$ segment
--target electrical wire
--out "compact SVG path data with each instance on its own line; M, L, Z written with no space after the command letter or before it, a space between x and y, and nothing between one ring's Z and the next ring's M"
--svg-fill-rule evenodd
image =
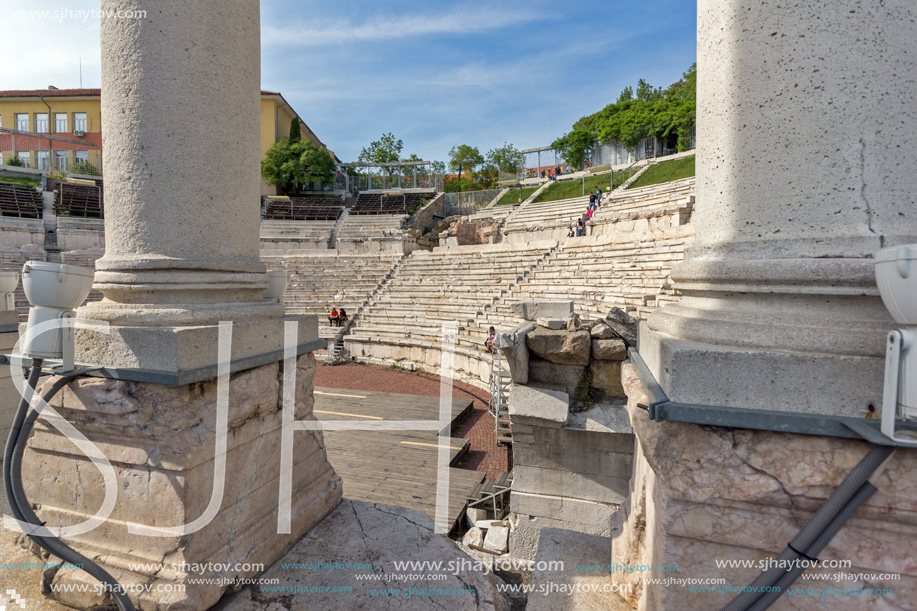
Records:
M40 526L44 524L31 508L23 487L21 473L21 463L27 440L40 413L38 410L29 410L43 363L42 359L34 359L28 379L27 390L17 410L4 453L4 486L10 506L15 518L21 522ZM135 607L128 597L124 588L105 569L68 546L57 537L43 537L27 533L30 538L43 549L68 563L81 566L84 571L106 586L106 591L111 593L120 611L135 611ZM73 379L82 373L78 371L57 379L41 398L47 403Z
M808 563L802 561L815 561L818 555L857 510L877 489L871 481L885 466L896 449L892 446L881 446L875 445L847 476L777 558L742 592L720 611L762 611L770 607L780 596L804 571ZM788 565L792 566L789 570L784 569Z

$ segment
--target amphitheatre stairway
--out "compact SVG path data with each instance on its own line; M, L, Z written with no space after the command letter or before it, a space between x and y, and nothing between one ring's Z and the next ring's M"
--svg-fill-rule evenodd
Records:
M486 380L490 362L481 340L465 333L486 306L493 303L534 270L556 247L556 241L543 241L522 245L499 244L478 246L440 247L430 251L417 251L405 259L381 292L368 303L355 325L344 339L350 354L359 359L386 361L406 360L431 369L438 368L440 363L442 322L458 321L458 335L455 348L457 377L479 384Z
M320 339L333 339L344 329L330 326L328 315L332 308L345 308L352 321L357 317L367 301L371 298L397 266L402 254L387 252L370 254L331 250L316 250L298 254L276 255L263 255L262 259L270 270L286 266L290 276L288 287L282 299L289 314L314 314L318 316Z

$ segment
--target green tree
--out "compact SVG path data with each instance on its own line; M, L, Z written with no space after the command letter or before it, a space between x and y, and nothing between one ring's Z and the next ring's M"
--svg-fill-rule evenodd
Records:
M552 143L552 147L556 150L565 161L576 168L579 168L592 149L596 139L591 131L581 126L576 128L576 125L572 131L557 139Z
M464 173L467 172L474 178L476 168L484 163L484 159L477 147L473 147L464 144L455 146L449 151L450 159L449 166L451 170L458 173L460 179L464 179Z
M504 143L503 146L488 151L487 156L487 160L488 164L495 166L497 170L508 173L516 172L518 168L523 162L523 154L511 144Z
M329 152L323 147L316 147L310 140L302 140L291 142L289 138L284 138L270 148L262 161L261 174L267 184L278 186L283 193L292 193L303 185L314 183L331 184L334 180L334 161Z
M294 118L291 123L290 130L289 139L291 143L301 140L301 128L300 123L298 118Z
M396 139L392 133L384 133L379 140L374 141L367 147L363 147L357 161L381 164L398 162L400 159L400 154L403 148L403 141L400 139ZM390 176L394 174L396 168L390 167L385 170Z
M625 87L615 102L593 114L582 118L575 122L571 131L558 138L553 144L567 162L577 167L589 153L595 142L614 140L629 148L636 146L643 138L652 137L666 138L674 133L678 135L678 148L682 150L687 148L696 119L696 63L686 71L680 80L665 89L654 87L643 79L639 80L635 91L630 87Z

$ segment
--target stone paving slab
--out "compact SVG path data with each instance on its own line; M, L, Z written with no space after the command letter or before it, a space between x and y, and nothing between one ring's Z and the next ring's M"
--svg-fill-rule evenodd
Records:
M594 591L613 588L610 573L597 571L575 571L576 565L609 565L611 550L609 538L554 528L544 528L541 533L536 554L536 563L552 561L563 561L563 571L534 571L531 584L533 589L529 596L526 611L555 611L563 609L582 611L632 611L632 607L618 594L612 591Z
M495 589L502 580L476 569L471 558L458 549L449 538L432 533L432 523L423 513L394 506L367 503L345 499L339 507L297 544L262 576L264 580L277 580L275 584L251 585L213 607L214 611L326 611L330 609L373 610L381 611L443 609L458 610L509 611L509 600ZM455 566L458 570L395 570L395 561L442 562L443 567ZM361 568L347 568L342 564L333 570L324 568L335 563L360 563ZM380 595L379 590L398 591L396 595ZM306 568L283 568L290 562ZM414 593L409 596L403 592L412 588Z

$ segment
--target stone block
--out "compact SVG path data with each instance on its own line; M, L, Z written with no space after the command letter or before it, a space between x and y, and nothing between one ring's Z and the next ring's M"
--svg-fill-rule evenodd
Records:
M565 319L573 314L573 301L533 301L529 300L516 302L510 305L513 311L517 315L528 321L533 321L540 317L558 318Z
M508 526L508 523L503 520L482 519L476 522L475 525L476 527L486 531L488 529L500 526Z
M638 325L639 321L619 308L615 307L610 310L605 319L605 324L631 345L636 347L638 339Z
M145 559L168 558L177 562L220 563L244 555L247 562L271 564L341 501L341 482L324 456L321 432L296 436L292 480L291 535L277 534L277 492L279 484L282 413L276 410L283 395L281 365L273 363L233 374L229 384L228 443L226 453L226 481L219 513L206 526L186 536L151 537L127 532L126 522L163 526L190 522L202 514L209 501L213 483L213 453L216 431L216 380L178 387L92 378L76 379L51 402L60 413L77 426L113 464L120 491L109 519L98 529L76 540L78 550L105 548L104 567L126 583L188 584L182 596L172 601L173 609L191 609L214 604L227 588L217 580L209 584L189 584L186 575L165 569L154 575L122 568L139 561L136 550L143 550ZM40 504L39 514L52 526L81 522L97 510L105 489L98 474L70 441L40 421L23 465L30 500ZM311 353L298 357L294 415L298 421L312 416L312 390L315 362ZM143 608L157 608L152 599L143 601ZM47 481L47 473L59 473L62 477ZM251 572L237 575L242 579L255 576ZM206 574L217 579L228 575Z
M488 530L484 540L483 548L498 554L503 554L508 550L509 540L509 526L494 526Z
M627 358L626 345L624 341L620 339L592 339L592 355L593 359L606 360L622 361Z
M487 514L484 509L476 508L468 508L465 513L466 521L470 527L468 528L473 528L477 522L481 521L486 519Z
M567 319L566 324L566 329L571 332L577 331L581 329L583 325L580 317L578 314L574 313L571 317Z
M484 534L481 528L475 527L471 527L465 534L462 539L462 544L468 546L482 547L484 542Z
M569 397L567 393L539 388L534 386L514 385L510 393L508 404L512 425L517 423L551 427L561 427L566 423L569 415Z
M623 398L626 396L624 390L621 380L621 361L598 360L592 362L591 369L593 376L592 385L607 395L613 397Z
M591 345L589 332L584 331L570 332L565 330L559 331L537 328L528 334L526 339L529 349L543 359L559 364L584 366L589 364Z
M566 323L563 319L555 318L538 318L536 322L539 327L545 328L551 330L560 330L566 328Z
M529 350L526 341L526 335L536 327L531 323L525 323L501 335L500 346L509 366L511 378L514 384L527 384L529 379Z
M585 366L556 364L533 355L529 361L529 380L531 384L562 390L569 395L573 396L585 369Z

